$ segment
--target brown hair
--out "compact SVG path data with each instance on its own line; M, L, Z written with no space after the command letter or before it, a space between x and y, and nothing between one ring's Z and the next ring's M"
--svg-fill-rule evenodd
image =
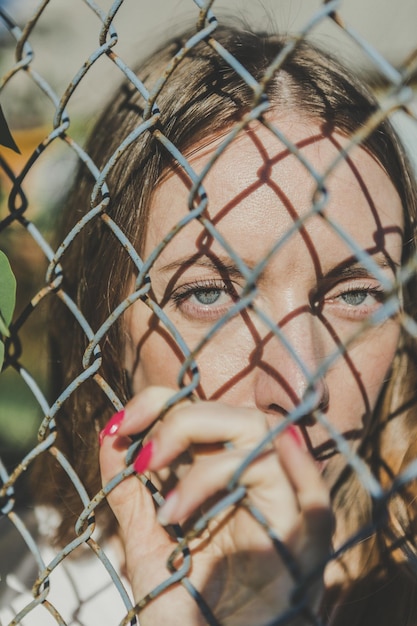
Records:
M158 93L156 100L159 109L157 123L141 134L124 152L106 178L111 202L105 211L139 251L145 237L152 194L162 174L174 162L160 141L164 136L183 153L206 136L229 128L254 106L254 92L228 63L209 44L205 39L186 52ZM379 108L365 86L329 55L305 40L299 40L266 86L265 92L273 109L294 109L311 119L320 120L326 128L338 130L347 136L362 128ZM75 238L62 258L64 280L61 289L72 297L95 333L126 295L133 268L129 257L100 214L88 223ZM100 488L97 435L115 408L95 378L84 381L64 403L57 417L58 444L70 460L92 497ZM385 480L391 470L380 461L387 456L382 453L390 418L396 414L404 429L405 442L402 450L393 451L392 467L398 469L407 447L406 433L414 417L412 387L416 380L414 343L404 334L388 383L377 406L372 434L365 443L363 453L378 477ZM85 150L100 171L125 138L142 123L146 102L133 84L125 82L97 122ZM384 120L364 139L363 144L384 167L401 197L405 214L404 262L413 254L415 242L414 229L417 207L417 193L409 165L396 135L388 121ZM218 27L213 36L260 83L270 64L292 40L286 37L256 33L233 27ZM52 335L56 389L63 389L82 372L82 356L87 344L84 331L57 297L55 305ZM123 322L121 317L109 330L100 343L100 353L94 357L102 360L98 373L124 403L130 396L128 377L123 369L125 340ZM61 238L90 210L90 196L95 180L86 166L81 165L64 215ZM61 510L60 540L68 540L82 506L69 481L59 477L53 493L43 496ZM191 35L190 31L164 45L141 65L137 73L150 90ZM348 472L333 494L336 508L352 509L357 519L347 523L355 527L371 520L372 504L362 488L363 516L351 504L360 486L354 474ZM414 280L405 285L405 309L414 319L416 286ZM392 390L405 366L408 372L409 388L402 380L401 398ZM109 508L103 517L102 525L111 533L113 519ZM393 517L405 506L403 499L396 509L392 504ZM410 524L407 513L404 525L407 529ZM367 551L366 560L373 563Z

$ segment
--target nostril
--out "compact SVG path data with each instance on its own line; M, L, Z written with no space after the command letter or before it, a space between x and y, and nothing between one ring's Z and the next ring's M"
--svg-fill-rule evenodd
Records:
M316 405L312 408L302 417L298 421L301 426L305 427L311 427L316 423L316 419L314 415L314 411L318 410L324 413L328 410L329 404L329 390L326 381L322 379L316 383L314 389L317 394L317 401Z
M329 392L328 386L325 380L321 379L317 385L317 390L320 395L320 399L317 407L320 411L325 412L328 410L330 397Z
M310 427L314 425L316 421L314 417L311 413L309 413L302 417L297 421L298 425L304 429Z
M285 409L281 406L275 403L271 403L268 407L268 413L275 414L279 414L285 417L288 415L288 410Z

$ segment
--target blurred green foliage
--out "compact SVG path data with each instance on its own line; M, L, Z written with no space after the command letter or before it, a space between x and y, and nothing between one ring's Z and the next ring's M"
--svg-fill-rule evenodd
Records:
M8 260L5 254L0 251L0 370L2 365L4 357L4 343L3 338L9 336L9 332L8 328L12 318L16 299L16 281Z

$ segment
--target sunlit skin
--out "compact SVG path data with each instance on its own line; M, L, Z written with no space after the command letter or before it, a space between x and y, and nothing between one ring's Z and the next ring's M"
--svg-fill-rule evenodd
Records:
M345 436L354 450L360 445L390 367L399 341L399 325L394 316L375 326L362 327L379 309L394 282L402 251L403 210L397 192L378 162L361 147L352 151L326 179L328 198L321 215L310 215L316 184L310 172L264 127L257 122L239 136L216 162L203 182L209 203L205 215L250 270L254 270L298 219L303 225L274 253L256 280L257 290L253 307L235 314L195 356L200 376L196 402L180 402L159 420L161 410L178 387L178 373L184 358L170 333L144 302L136 301L126 316L126 365L132 379L133 396L118 427L102 438L100 465L104 485L124 468L130 437L146 430L146 451L136 469L156 480L164 497L172 486L165 483L174 466L178 481L158 515L148 490L134 477L125 480L107 496L118 521L126 556L126 568L136 602L167 577L166 562L176 544L162 526L178 522L186 525L194 515L219 498L244 458L274 426L281 424L313 386L316 394L316 405L330 425ZM325 426L308 414L298 423L296 433L277 436L260 457L246 468L240 478L250 503L262 513L271 530L284 542L302 576L327 560L333 531L329 488L335 477L331 464L343 460ZM266 624L287 608L294 581L264 530L241 505L212 520L202 541L191 542L192 566L190 577L224 626ZM152 295L192 351L196 348L213 325L236 304L247 283L235 262L217 240L208 236L202 224L192 220L168 243L150 271ZM188 212L190 181L179 169L166 174L154 192L143 255L144 259ZM320 175L337 158L346 140L339 134L324 136L320 124L289 116L273 119ZM169 621L175 626L206 623L180 584L141 613L141 626ZM195 171L200 173L224 137L213 137L194 149L188 158ZM372 258L377 272L366 267L324 218L334 222ZM321 599L323 579L309 589L307 603L316 611ZM335 353L340 355L317 378L316 371ZM333 584L337 575L326 572L325 585ZM290 623L300 626L306 622L300 617ZM275 329L282 333L282 342L276 337Z
M257 282L256 306L277 324L311 374L337 349L337 341L345 343L358 332L365 319L377 310L384 298L384 287L379 280L356 260L352 251L321 217L313 216L306 221L301 232L294 235L274 255ZM238 138L217 162L204 181L209 200L208 215L221 234L251 270L298 219L310 212L316 184L311 175L265 128L257 125ZM217 333L196 357L201 376L200 394L207 399L219 399L234 406L255 407L271 416L271 424L281 419L305 394L309 381L289 352L252 311L237 315ZM207 237L202 226L193 220L162 251L151 272L153 294L192 350L207 331L232 305L245 286L245 280L220 244ZM365 250L370 253L386 279L393 282L401 256L402 207L397 193L379 164L364 149L355 149L348 162L342 162L326 183L329 195L324 214L334 220ZM325 396L325 411L332 424L342 433L358 441L389 370L398 341L399 327L396 321L388 320L382 325L364 333L349 346L347 356L338 358L318 386L318 392ZM133 370L133 388L135 392L149 385L162 384L176 388L181 356L172 339L143 304L139 302L129 311L130 366ZM144 254L145 258L177 222L186 215L189 186L187 179L179 174L170 174L155 192ZM302 153L320 174L338 156L338 146L346 142L341 136L323 137L320 126L289 119L278 122L292 141L302 146ZM303 433L307 444L324 457L331 455L329 437L319 425L305 428ZM198 173L202 169L221 138L192 155L191 164Z

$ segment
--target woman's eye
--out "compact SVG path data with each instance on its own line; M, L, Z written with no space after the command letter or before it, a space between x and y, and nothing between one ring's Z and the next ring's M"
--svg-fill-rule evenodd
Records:
M204 289L196 290L193 294L194 298L203 305L208 306L216 303L220 298L223 292L219 289L215 289L211 288L209 289Z
M176 309L188 317L193 319L212 320L216 319L228 311L228 310L238 298L234 287L222 281L214 281L209 280L184 285L180 287L172 294L171 299Z
M344 293L340 296L344 303L350 306L358 306L365 303L369 295L370 299L374 295L367 291L363 290L351 290L353 291L348 291Z
M364 319L374 313L382 303L384 299L384 292L379 285L373 284L368 285L346 286L342 285L331 290L324 298L324 304L330 307L329 311L333 311L339 316L355 319Z

